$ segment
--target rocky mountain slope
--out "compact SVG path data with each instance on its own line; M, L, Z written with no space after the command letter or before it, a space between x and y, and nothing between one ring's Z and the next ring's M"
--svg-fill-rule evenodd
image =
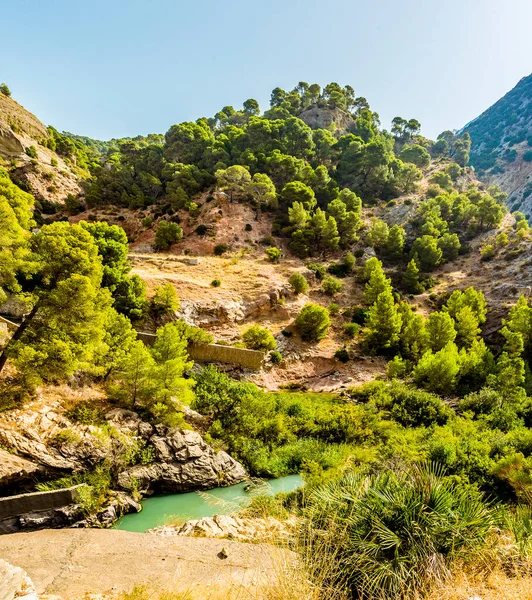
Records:
M0 93L0 166L9 171L12 179L24 189L34 195L39 202L63 203L69 194L78 196L82 191L80 170L72 162L46 146L51 137L47 128L41 121L12 98Z
M487 181L498 185L509 194L508 204L512 211L519 210L530 216L532 213L532 74L521 79L515 87L478 117L466 125L462 131L470 134L472 143L470 164L474 166L480 176Z

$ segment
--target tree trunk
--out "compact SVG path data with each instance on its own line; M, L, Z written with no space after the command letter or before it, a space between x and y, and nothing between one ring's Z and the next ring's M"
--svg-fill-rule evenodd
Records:
M38 310L39 303L37 302L32 309L29 314L25 317L23 321L6 345L0 357L0 373L1 373L7 361L9 350L12 345L21 338L26 329L27 329Z

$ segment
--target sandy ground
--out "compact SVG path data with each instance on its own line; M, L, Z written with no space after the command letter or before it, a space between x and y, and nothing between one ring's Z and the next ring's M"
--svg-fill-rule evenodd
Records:
M111 593L130 590L136 585L145 585L160 590L171 590L175 592L189 592L196 598L208 598L207 590L230 590L253 587L273 581L284 565L293 560L293 554L265 544L248 544L223 540L181 537L165 537L111 530L87 530L64 529L41 531L0 536L0 557L26 570L40 594L57 594L66 599L77 598L86 593ZM227 559L219 556L223 548L227 552Z

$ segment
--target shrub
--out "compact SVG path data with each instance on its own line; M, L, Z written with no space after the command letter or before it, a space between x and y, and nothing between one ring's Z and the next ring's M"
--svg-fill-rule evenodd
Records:
M357 324L361 325L365 324L369 314L368 310L362 307L355 307L354 306L353 311L352 321Z
M221 286L221 281L219 279L215 279L211 282L211 286L216 288Z
M332 296L336 294L341 292L343 288L343 283L337 279L329 275L325 277L322 283L322 289L327 295Z
M486 245L480 249L481 259L481 260L486 261L488 261L492 259L495 255L495 250L493 245L492 244L488 244Z
M259 350L273 350L276 346L276 342L271 332L266 328L258 326L252 326L245 331L242 337L244 344L248 349Z
M58 166L58 162L56 158L54 157L52 157L50 161L50 165L53 167L57 167Z
M203 236L207 234L208 230L207 226L203 224L197 226L195 230L196 234L199 236Z
M304 341L318 341L326 337L330 324L331 324L328 311L324 308L318 305L309 303L304 306L296 319L295 324L297 330Z
M359 333L360 329L360 325L357 323L348 323L344 325L344 330L343 328L344 333L347 337L352 339L353 338Z
M307 267L310 271L314 272L317 280L321 281L325 275L326 274L326 270L325 266L318 263L312 263L307 266Z
M289 277L289 282L293 289L296 294L303 294L307 292L309 288L309 285L307 280L301 273L295 272Z
M251 232L252 230L252 225L249 223L248 222L245 226L245 231L247 232Z
M176 312L179 308L179 300L175 288L171 283L168 282L161 285L156 288L155 293L151 301L151 310L156 315L161 315L165 313Z
M447 477L437 467L419 466L399 471L384 471L371 476L349 473L339 481L327 484L312 494L305 515L305 526L301 530L305 538L305 545L313 555L322 555L328 566L326 584L328 588L347 587L351 597L369 600L397 600L424 596L432 587L447 576L453 560L473 552L485 544L489 533L495 529L495 513L483 500L479 494Z
M183 231L178 224L166 221L161 221L157 228L155 236L155 245L158 250L167 250L173 243L182 239L183 235Z
M335 353L334 357L336 357L334 358L340 362L345 363L346 363L350 360L348 352L345 348L339 348Z
M330 303L328 307L328 310L331 316L337 316L339 313L339 307L337 303Z
M153 218L149 216L142 218L142 225L147 228L149 228L152 226L153 222Z
M36 159L37 157L37 150L35 146L34 145L30 145L27 149L26 147L25 153L31 158Z
M266 254L268 258L269 261L273 263L277 263L279 262L282 255L282 254L281 250L276 247L271 247L266 250Z
M223 244L217 244L214 249L214 255L216 256L220 256L222 255L229 250L229 247L227 245Z
M11 92L9 88L6 83L4 83L4 82L0 84L0 93L8 97L11 97Z
M270 360L273 364L277 364L281 362L283 357L282 358L282 354L278 351L274 350L269 353Z
M65 412L65 416L72 421L85 425L99 425L105 422L105 416L101 408L88 402L81 402L71 409ZM65 432L69 432L71 430L62 430Z

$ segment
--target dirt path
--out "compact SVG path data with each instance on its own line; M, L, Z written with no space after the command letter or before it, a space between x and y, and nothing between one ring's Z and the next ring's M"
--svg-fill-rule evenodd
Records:
M78 598L87 593L99 593L129 591L137 584L177 592L189 592L195 598L206 598L215 590L217 597L231 597L230 590L249 589L275 579L293 555L265 544L249 544L222 540L180 537L165 537L111 530L87 530L64 529L41 531L0 536L0 558L26 570L36 587L38 594L59 594L64 600ZM219 554L224 547L228 558L222 558Z

